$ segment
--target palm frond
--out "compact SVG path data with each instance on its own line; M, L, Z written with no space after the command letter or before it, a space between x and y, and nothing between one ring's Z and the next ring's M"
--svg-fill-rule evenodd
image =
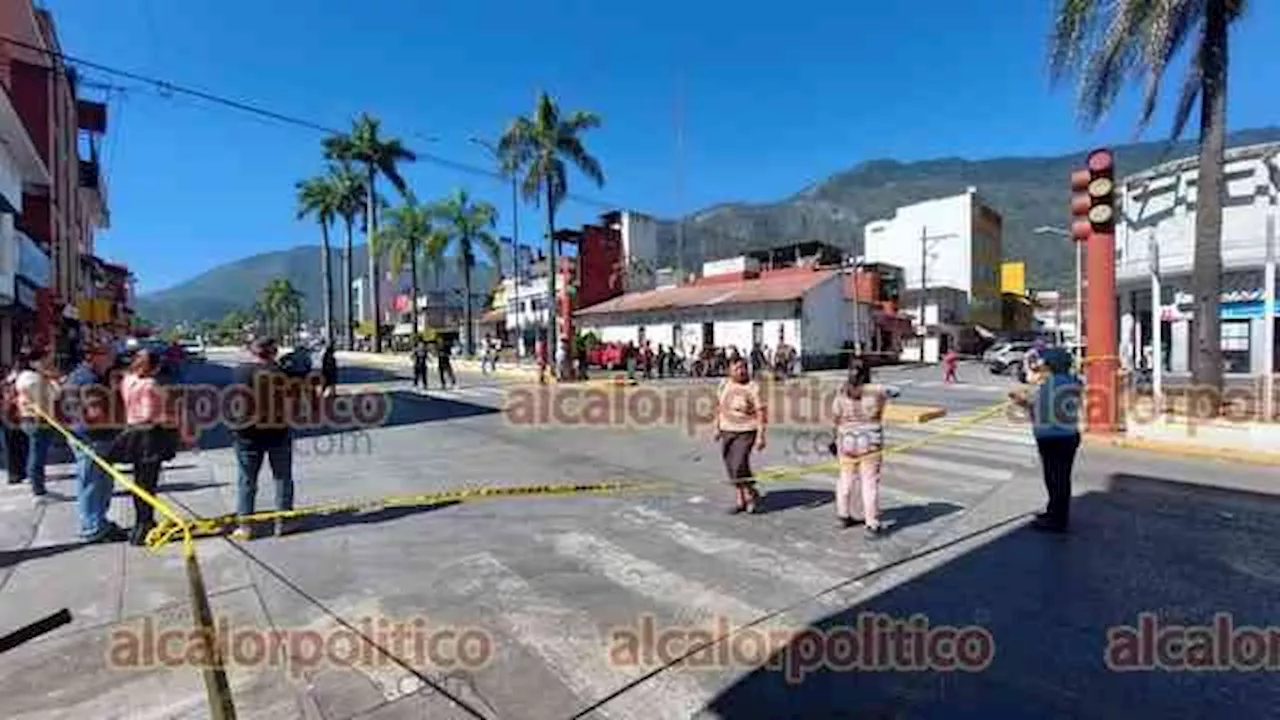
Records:
M605 182L603 171L598 160L589 154L583 146L580 139L574 135L562 133L557 142L557 148L561 154L572 162L585 176L593 181L598 186L603 186Z
M1170 144L1177 141L1181 136L1191 116L1193 110L1199 98L1203 84L1202 64L1203 38L1197 44L1198 48L1187 70L1177 103L1174 110L1174 118L1170 136Z

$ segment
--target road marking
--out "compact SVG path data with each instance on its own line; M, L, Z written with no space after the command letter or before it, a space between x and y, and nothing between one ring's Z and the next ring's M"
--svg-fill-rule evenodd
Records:
M796 586L807 594L815 594L843 582L843 578L808 562L787 556L770 548L738 539L720 536L672 518L657 510L644 506L636 506L617 513L626 520L648 530L661 533L678 544L695 552L738 565L760 574L778 579Z
M1029 431L1012 429L1005 431L990 429L978 429L972 427L962 430L957 430L944 439L960 440L968 438L991 441L1001 444L1007 444L1011 443L1030 447L1035 445L1035 440ZM943 426L949 428L953 426Z
M1008 465L1015 465L1021 467L1030 467L1038 464L1037 456L1033 453L1018 453L1006 444L998 445L957 436L956 440L952 442L938 442L928 446L929 454L946 455L993 461ZM962 441L964 445L954 444Z
M946 486L977 493L985 493L991 489L990 485L984 485L958 480L955 475L987 481L992 485L1010 480L1014 474L1012 470L1005 468L997 468L943 460L925 456L899 452L886 458L885 463L888 467L901 466L934 471L946 474L945 482Z
M889 505L884 500L892 501L893 506L926 506L936 504L945 504L964 507L964 503L954 500L938 498L915 494L887 484L882 480L879 487L879 492L882 507ZM801 477L823 483L834 487L837 479L834 475L823 475L809 474ZM856 481L852 492L860 494L860 489Z
M444 583L454 591L497 612L510 634L521 644L537 654L575 695L585 702L592 702L608 695L632 680L633 673L626 673L610 661L606 639L600 637L593 619L587 613L570 609L539 595L530 585L491 555L483 554L460 560L445 574ZM647 720L652 717L684 720L697 714L711 698L693 677L676 668L654 677L607 703L600 711L606 717L618 720Z
M614 583L653 601L675 608L683 621L699 623L723 618L736 625L748 622L764 614L762 610L670 571L655 563L635 556L605 540L585 533L572 532L556 535L554 545L557 553L575 560L607 578Z

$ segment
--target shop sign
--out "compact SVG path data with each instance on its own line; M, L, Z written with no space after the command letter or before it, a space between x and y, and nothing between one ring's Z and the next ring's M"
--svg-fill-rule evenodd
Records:
M1264 298L1264 291L1260 288L1253 289L1240 289L1221 292L1219 298L1220 304L1256 303L1260 303ZM1177 292L1174 296L1174 305L1181 306L1193 305L1195 301L1193 293Z

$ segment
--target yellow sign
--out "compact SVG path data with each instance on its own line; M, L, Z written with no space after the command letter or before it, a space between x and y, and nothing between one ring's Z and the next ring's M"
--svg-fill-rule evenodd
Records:
M1001 266L1001 293L1009 293L1021 296L1026 294L1026 275L1024 262L1003 262Z

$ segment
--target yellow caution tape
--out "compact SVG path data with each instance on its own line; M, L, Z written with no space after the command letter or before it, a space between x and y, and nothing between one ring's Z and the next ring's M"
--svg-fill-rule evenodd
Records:
M231 514L208 518L195 518L188 523L192 537L206 537L219 535L234 526L305 517L349 513L363 513L391 508L424 507L462 502L513 497L554 496L577 494L597 494L652 489L662 484L619 481L613 482L511 486L486 486L444 490L431 493L389 496L372 499L312 506L286 511L272 511L243 516ZM153 540L161 546L178 530L173 523L167 520L153 529L148 536L149 543Z
M859 461L873 457L905 453L936 441L940 438L962 433L974 425L981 423L1010 405L1009 401L1003 401L955 423L944 429L919 439L868 453L859 457ZM839 469L841 461L836 460L808 465L771 468L767 468L755 474L753 481L762 482L772 482L799 478L812 473Z
M30 407L37 415L66 439L73 449L78 449L86 455L110 477L153 508L162 519L162 523L166 528L165 533L157 534L153 531L147 538L147 544L153 550L157 550L169 541L174 535L183 534L183 556L194 557L194 546L192 542L191 523L185 520L170 506L136 484L113 464L100 457L91 447L84 443L56 419L52 417L39 408ZM151 542L154 534L155 541Z

